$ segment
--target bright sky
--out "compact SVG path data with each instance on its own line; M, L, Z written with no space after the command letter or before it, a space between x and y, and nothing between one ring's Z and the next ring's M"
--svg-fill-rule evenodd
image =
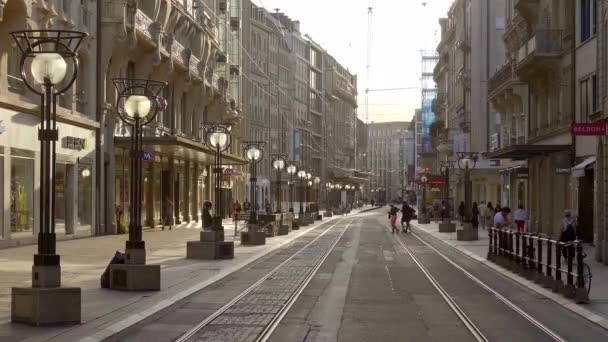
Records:
M358 114L364 121L365 113L365 89L420 87L421 61L421 50L434 51L440 35L438 19L446 15L452 0L253 0L271 12L278 8L294 20L300 20L302 34L306 33L319 43L343 65L358 76ZM369 121L409 121L413 117L415 109L420 107L420 89L384 92L369 92ZM366 82L367 46L367 7L373 6L370 80Z

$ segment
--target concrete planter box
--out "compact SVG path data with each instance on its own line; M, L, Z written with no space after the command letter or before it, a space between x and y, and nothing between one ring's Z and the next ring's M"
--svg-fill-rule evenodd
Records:
M36 326L64 325L79 324L81 321L81 289L68 287L43 288L39 287L35 288L31 287L23 288L13 287L11 295L11 320L15 323L23 323Z
M252 246L254 246L265 245L266 239L266 233L264 232L259 231L255 230L251 230L247 232L241 232L241 245Z
M109 269L110 279L110 288L115 290L138 291L159 291L161 282L160 265L149 265L127 264L112 264Z

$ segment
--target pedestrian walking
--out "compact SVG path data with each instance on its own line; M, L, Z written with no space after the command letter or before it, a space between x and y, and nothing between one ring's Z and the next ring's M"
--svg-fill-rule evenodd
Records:
M484 218L482 227L485 231L486 227L490 227L493 226L493 219L495 214L494 209L492 202L488 202L483 214Z
M398 209L391 204L390 207L388 214L389 221L391 225L392 229L392 233L395 233L395 231L398 231L396 225L396 224Z
M402 215L401 220L402 230L405 234L406 233L411 230L410 222L414 215L415 211L407 202L403 202L402 209Z
M564 218L562 219L561 226L560 241L564 243L568 243L576 240L577 236L577 218L573 217L571 210L568 209L564 211ZM575 254L574 246L570 245L565 248L562 248L562 253L565 258L573 258Z
M528 214L526 210L524 209L523 205L519 204L517 211L516 209L513 216L518 232L524 232L525 228L526 221L528 220Z
M212 217L210 212L212 208L212 203L209 201L205 201L203 205L202 216L202 226L203 230L211 230L212 228Z
M461 202L458 208L458 213L461 224L464 220L465 212L465 206L464 201L461 201Z
M502 210L498 212L497 212L494 217L494 227L500 229L504 229L509 227L510 223L508 219L508 216L510 212L510 208L509 207L505 207L500 209Z
M502 211L502 209L500 203L497 203L496 207L494 209L494 214L495 214Z
M471 219L471 223L474 229L478 229L479 225L479 218L480 212L478 206L476 202L474 202L472 208L472 213L471 211L472 216Z

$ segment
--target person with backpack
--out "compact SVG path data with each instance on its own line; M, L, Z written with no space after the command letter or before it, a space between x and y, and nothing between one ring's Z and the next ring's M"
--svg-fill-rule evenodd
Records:
M577 219L572 216L572 211L568 209L564 211L564 218L562 219L561 226L560 241L564 243L568 243L576 240L577 234ZM562 253L564 257L569 258L573 258L575 253L574 246L569 246L566 248L562 248Z
M396 233L394 232L399 230L397 230L396 224L398 209L391 204L390 207L388 215L389 221L391 225L392 229L392 233Z

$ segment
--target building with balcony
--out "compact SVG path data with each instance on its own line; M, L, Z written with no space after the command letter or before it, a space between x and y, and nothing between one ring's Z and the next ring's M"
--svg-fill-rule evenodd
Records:
M586 50L584 38L596 40L593 44L597 46L595 79L597 83L591 94L596 93L588 103L593 110L593 104L595 100L598 107L589 118L594 122L608 122L608 4L604 1L598 1L595 7L590 8L596 14L591 16L581 16L580 23L592 24L591 26L581 25L579 33L581 40L578 46ZM606 182L608 178L608 140L606 136L595 137L596 154L596 160L593 172L594 180L593 213L593 239L595 246L595 255L593 256L596 260L608 265L608 219L605 214L608 204L608 186ZM589 168L584 167L585 178L588 178ZM586 89L584 78L580 89ZM581 4L587 5L588 1L582 1ZM587 9L583 5L580 9ZM578 203L580 208L583 203ZM592 85L594 79L592 74ZM582 15L586 14L581 10ZM588 210L588 207L582 210Z
M60 96L57 111L58 133L55 187L55 229L58 240L69 238L105 234L107 230L105 217L96 214L96 208L103 199L104 176L103 171L103 152L96 147L102 142L103 117L97 109L96 93L98 86L95 80L96 70L99 47L96 40L97 24L97 8L94 1L54 1L8 0L1 3L0 14L0 181L0 248L37 242L41 218L39 209L40 197L40 172L41 158L40 143L37 138L40 121L40 97L27 88L20 76L21 51L8 32L26 29L55 29L84 31L90 35L83 40L76 57L79 63L78 76L74 84L67 92Z
M242 100L240 89L240 55L235 52L232 32L239 32L240 0L177 1L153 0L143 2L108 0L103 2L98 36L102 43L99 62L100 74L100 108L104 110L104 152L113 157L104 161L104 177L108 182L105 209L108 223L116 223L115 212L128 213L129 185L128 169L130 132L115 115L116 94L110 80L119 77L153 79L169 83L161 95L169 105L144 130L143 149L151 155L144 165L144 226L187 224L198 221L203 201L211 198L213 153L202 141L202 123L223 121L236 124L233 144L222 159L226 169L245 163L244 159L238 156L240 149L239 137ZM244 178L238 171L222 177L222 189L225 209L232 198L241 198L244 194Z
M559 233L559 224L564 209L571 208L574 200L569 171L573 164L574 158L569 130L570 123L575 120L575 58L574 49L576 1L510 0L505 2L505 31L503 37L505 45L505 64L492 75L489 82L488 95L493 107L500 113L501 119L500 129L492 140L492 151L485 155L489 158L517 161L515 166L503 169L504 192L512 206L522 203L528 207L530 214L530 230L550 234L557 237Z
M492 71L503 63L503 49L502 37L504 26L504 0L478 1L460 0L454 1L448 12L448 16L439 20L441 31L441 40L437 47L437 52L440 57L434 72L434 79L437 85L437 96L433 105L439 123L432 128L433 147L437 152L437 161L426 163L435 173L439 172L440 160L456 160L458 152L475 152L482 153L488 151L497 131L497 116L487 97L488 80ZM472 173L473 185L473 200L479 203L500 202L500 178L494 161L481 160ZM464 196L464 185L461 174L457 169L451 180L449 197L455 202L460 202Z

